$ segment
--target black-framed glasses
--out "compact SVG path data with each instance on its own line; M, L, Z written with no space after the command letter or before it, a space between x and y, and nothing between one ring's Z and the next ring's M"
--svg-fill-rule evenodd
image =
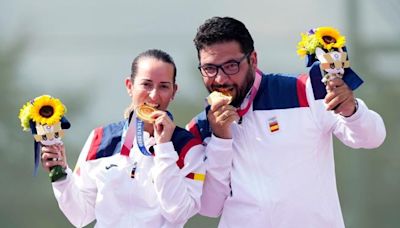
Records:
M229 61L219 65L213 64L209 64L199 65L198 68L200 71L203 77L207 77L211 78L216 76L220 68L226 75L233 75L239 72L240 70L240 63L249 56L249 52L242 57L238 60L229 60Z

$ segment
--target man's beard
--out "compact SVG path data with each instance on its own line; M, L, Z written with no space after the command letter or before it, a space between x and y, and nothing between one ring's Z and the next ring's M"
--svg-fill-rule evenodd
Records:
M238 86L240 85L234 84L230 85L226 84L220 85L212 85L211 87L207 87L207 89L210 93L214 91L227 91L232 90L232 89L236 91L236 95L230 104L235 107L240 107L247 94L250 90L252 87L254 81L255 75L253 70L250 66L248 70L246 73L245 78L241 87Z
M250 90L251 89L254 82L255 75L253 70L250 66L245 76L245 78L242 86L240 87L236 84L234 85L235 89L237 92L236 96L231 103L232 106L236 107L240 107L247 94Z

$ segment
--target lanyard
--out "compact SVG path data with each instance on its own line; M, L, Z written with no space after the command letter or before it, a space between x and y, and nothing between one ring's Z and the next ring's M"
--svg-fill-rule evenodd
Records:
M135 123L137 118L135 114L133 114L131 118L131 120L128 126L127 132L125 136L124 142L121 149L121 155L128 156L129 158L130 150L133 145L133 139L135 135L135 127L136 123Z
M244 116L248 111L257 93L261 82L262 76L261 77L262 72L261 71L257 69L255 76L254 82L252 88L251 87L250 97L248 100L247 105L242 109L238 109L237 112L239 116L240 117Z
M136 141L139 149L143 155L148 156L153 156L153 154L147 150L144 144L143 131L144 133L144 123L141 119L137 118L135 114L133 113L131 120L128 127L127 132L125 136L124 142L121 149L121 155L128 156L129 158L130 150L132 149L133 145L134 138L136 135ZM166 111L168 116L173 120L173 116L170 112Z
M141 119L137 118L136 119L136 138L137 144L142 154L146 156L152 156L152 152L151 154L146 148L144 144L143 134L144 130L144 123Z

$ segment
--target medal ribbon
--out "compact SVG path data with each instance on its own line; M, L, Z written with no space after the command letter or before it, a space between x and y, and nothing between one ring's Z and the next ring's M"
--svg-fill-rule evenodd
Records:
M124 142L121 149L121 155L128 156L129 158L130 150L132 149L133 145L133 140L136 134L136 139L139 149L143 155L148 156L153 156L153 154L147 150L144 144L143 132L144 130L144 123L141 119L137 118L135 114L132 114L132 119L129 125L127 132L125 136ZM173 116L170 112L166 111L168 116L173 120Z
M152 152L151 154L146 148L144 144L143 134L144 130L144 123L141 119L137 118L136 119L136 138L137 144L142 154L146 156L152 156Z
M134 113L129 124L129 126L126 134L125 137L123 145L121 149L121 155L128 156L129 158L130 150L133 145L133 139L135 135L135 123L137 118L135 114Z
M254 82L252 88L251 87L250 97L246 106L242 109L238 109L237 112L239 116L240 117L244 116L248 111L257 93L261 82L262 76L261 77L262 72L261 71L257 69L255 76Z

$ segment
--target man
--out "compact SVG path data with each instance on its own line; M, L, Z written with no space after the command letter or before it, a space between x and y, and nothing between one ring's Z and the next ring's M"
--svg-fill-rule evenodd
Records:
M236 19L225 17L213 17L199 27L194 42L198 52L199 66L205 85L209 92L219 91L232 96L232 103L227 99L221 99L207 108L188 124L187 128L206 144L206 164L207 172L203 190L201 214L212 217L221 216L219 227L344 227L336 186L332 137L334 135L345 144L353 148L375 148L383 143L386 133L383 121L379 115L368 108L362 100L354 97L352 90L340 79L330 80L326 86L326 96L320 99L314 97L313 90L316 85L311 82L308 75L301 75L297 78L278 74L264 74L257 69L257 54L254 49L252 38L244 24Z

